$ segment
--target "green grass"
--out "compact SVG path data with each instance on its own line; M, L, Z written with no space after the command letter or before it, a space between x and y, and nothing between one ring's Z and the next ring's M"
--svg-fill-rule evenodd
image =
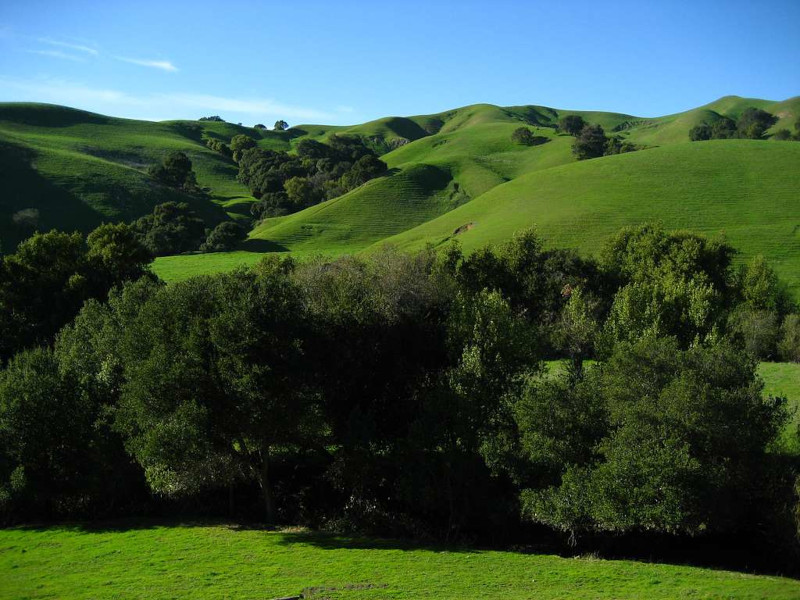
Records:
M8 529L0 531L0 598L148 598L273 598L297 595L305 590L305 598L354 599L449 599L482 598L526 599L677 598L800 598L800 582L789 579L691 567L593 558L562 558L557 556L412 545L378 540L341 538L303 532L273 532L216 525L170 526L153 522L132 529L86 530L76 527L55 527L39 529Z
M575 248L589 254L596 253L607 239L622 227L648 221L660 221L669 229L689 229L710 235L722 233L731 244L742 252L741 260L763 253L797 295L800 291L800 204L796 200L800 185L800 144L744 140L725 140L699 143L685 143L564 165L529 173L497 187L464 205L388 240L402 248L417 248L427 243L441 243L457 237L467 251L508 238L521 227L536 226L548 245ZM473 225L470 230L455 236L454 231L466 224Z
M800 143L740 140L688 143L688 130L699 122L738 117L749 105L764 108L781 119L770 131L792 126L800 113L800 97L778 102L729 96L680 114L649 118L615 113L566 111L539 106L500 107L481 103L431 115L386 118L350 126L300 125L284 132L256 130L227 123L182 121L155 123L111 118L57 106L28 104L0 104L0 174L4 181L4 197L0 204L0 237L8 249L24 234L11 221L11 214L24 208L41 208L41 229L57 228L87 231L104 220L130 220L150 211L154 204L175 198L175 193L153 184L143 170L170 150L183 150L193 159L200 184L210 190L208 200L195 200L195 207L210 224L227 215L247 224L252 197L236 179L236 165L204 147L205 138L227 140L240 132L256 137L262 147L290 151L304 137L326 141L333 134L359 135L383 155L391 173L345 195L290 216L257 224L237 252L206 257L191 255L158 259L153 269L171 281L256 261L255 253L282 252L335 255L368 251L385 241L409 249L458 237L466 251L504 240L521 228L535 225L549 244L594 253L620 226L658 220L668 228L687 228L710 234L724 232L730 242L742 251L741 259L764 253L800 298L800 207L796 195L800 185ZM623 136L648 150L576 163L571 153L572 137L557 134L552 127L564 114L579 114L611 131L618 125ZM511 132L523 124L550 141L528 148L511 142Z
M760 363L759 372L765 384L764 393L768 395L786 397L791 416L790 421L783 435L782 445L794 453L800 455L800 405L800 363Z

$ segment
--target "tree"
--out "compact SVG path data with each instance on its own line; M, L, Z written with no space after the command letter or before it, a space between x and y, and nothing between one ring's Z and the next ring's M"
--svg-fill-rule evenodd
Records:
M519 410L515 413L522 437L533 436L523 447L532 467L541 464L542 448L550 450L545 456L552 484L531 478L532 485L522 495L523 513L528 519L568 531L648 531L668 533L733 532L760 498L757 492L766 475L767 447L774 441L786 418L785 399L763 398L755 362L726 343L680 351L674 340L646 338L633 345L620 345L603 369L591 369L573 392L594 408L580 409L596 416L584 429L563 423L567 433L555 431L539 411ZM730 436L728 431L742 431L742 436Z
M786 316L781 328L781 335L778 347L778 351L781 359L788 362L793 362L800 363L800 314L791 314Z
M187 203L166 202L155 206L152 214L143 216L131 225L139 240L153 256L161 256L189 251L198 249L205 236L205 226L202 220L198 218Z
M529 128L525 127L518 127L512 134L511 138L513 142L518 144L525 145L532 145L533 134Z
M227 251L233 249L239 241L245 238L247 234L245 229L240 225L232 221L224 221L216 226L209 234L206 240L199 248L201 252L214 252Z
M365 183L370 180L383 174L387 171L387 165L373 154L368 154L358 159L349 171L343 175L342 180L343 185L349 189L353 189Z
M90 267L90 276L94 275L101 280L103 294L114 286L125 281L135 280L147 273L147 268L152 259L151 253L141 242L135 231L129 225L122 223L116 224L102 224L87 236L87 257Z
M778 121L777 117L761 109L750 107L744 111L737 122L737 131L741 137L752 139L761 139L766 131L768 129Z
M314 188L308 178L302 177L293 177L285 182L284 186L288 200L296 210L318 203L322 198L320 192Z
M255 125L254 124L254 129L262 130L266 130L267 129L265 125L260 123Z
M792 139L792 135L790 131L784 128L776 131L772 137L774 140L781 141L787 141Z
M289 126L287 122L283 120L279 120L275 122L274 126L274 130L277 131L285 131Z
M177 151L169 153L165 158L161 164L152 166L148 169L148 173L155 179L160 182L171 187L188 191L193 191L196 187L196 177L192 167L191 161L184 152Z
M748 308L747 305L742 305L730 315L728 322L728 330L731 335L739 339L747 352L760 360L774 360L780 333L780 322L775 312Z
M232 137L230 143L230 147L234 161L238 162L244 152L252 148L256 148L257 144L255 139L243 134L239 134Z
M608 242L602 253L602 264L606 273L619 283L604 329L604 341L610 343L617 341L632 341L648 335L675 336L683 348L705 337L724 325L725 310L734 300L736 290L732 283L731 263L735 250L723 242L684 232L667 233L661 226L645 225L624 229Z
M721 117L712 124L712 139L729 139L737 137L737 131L736 122L727 117Z
M574 141L572 147L572 151L578 160L584 160L603 156L606 149L607 140L603 128L599 125L585 125Z
M175 496L242 478L256 481L262 490L265 520L273 523L275 514L271 491L270 459L277 446L302 446L317 434L320 422L315 411L301 343L305 312L296 288L289 279L291 263L267 259L254 271L241 270L213 278L198 278L163 288L145 302L122 340L125 375L116 421L118 429L124 434L128 450L142 466L150 486L157 491Z
M561 118L558 122L558 130L566 133L575 137L579 135L587 125L587 124L581 116L577 115L568 115Z
M713 134L712 127L705 123L702 123L691 128L689 133L690 141L703 141L711 139Z
M96 435L94 424L97 414L79 393L74 381L60 373L58 364L51 349L32 349L19 353L0 374L0 499L0 508L8 509L15 505L20 512L30 511L34 514L56 514L60 511L67 512L79 507L89 479L94 475L95 462L92 456Z

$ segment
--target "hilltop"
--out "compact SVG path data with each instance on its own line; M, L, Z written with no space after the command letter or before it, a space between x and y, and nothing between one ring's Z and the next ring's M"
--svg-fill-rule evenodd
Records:
M781 129L792 129L800 113L800 97L778 102L730 96L679 114L648 118L620 113L573 111L532 105L508 107L480 104L429 115L385 118L353 126L300 125L280 132L214 121L148 122L113 118L59 106L32 104L0 104L0 165L5 187L0 209L0 236L6 249L26 234L11 219L20 209L39 209L39 229L59 228L88 231L103 221L133 220L180 193L153 184L144 171L171 150L181 150L191 158L205 197L189 199L196 212L210 225L229 218L248 224L250 235L237 252L166 257L157 260L156 271L169 280L255 261L264 251L337 254L368 251L388 241L406 249L458 239L468 251L506 238L517 229L535 225L550 244L594 252L608 235L625 224L657 219L669 228L689 228L710 234L721 233L747 257L764 253L795 290L800 289L800 205L796 200L800 174L800 144L770 140L717 140L690 143L688 131L697 124L737 118L749 107L764 109L779 118L766 137ZM261 148L291 152L303 138L325 142L335 134L356 136L379 154L389 167L388 173L346 194L290 215L250 223L250 206L255 200L237 178L236 164L205 146L208 139L227 141L242 133L256 139ZM573 113L638 146L640 151L577 162L570 151L573 138L554 129L559 118ZM514 143L510 135L524 125L541 139L534 147Z

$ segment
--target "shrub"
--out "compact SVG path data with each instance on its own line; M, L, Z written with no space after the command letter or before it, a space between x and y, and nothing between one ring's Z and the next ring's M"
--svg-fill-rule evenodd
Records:
M579 161L603 156L606 149L607 140L603 128L599 125L586 125L581 131L574 141L572 147L572 151Z
M568 115L561 118L558 122L558 130L573 136L578 136L587 125L587 124L581 116L577 115Z

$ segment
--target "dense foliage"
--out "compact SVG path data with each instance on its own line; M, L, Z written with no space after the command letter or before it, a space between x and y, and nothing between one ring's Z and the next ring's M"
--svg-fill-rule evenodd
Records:
M690 129L689 136L692 141L703 141L711 139L729 139L733 138L762 139L768 129L778 121L778 117L760 109L749 107L741 115L737 121L727 117L721 116L710 125L704 122ZM777 132L773 138L780 140L792 139L789 130L782 130L786 133Z
M255 217L277 216L294 212L347 192L386 172L387 166L359 138L333 135L327 145L312 139L305 139L298 143L295 154L262 149L257 146L255 140L242 135L234 137L231 142L233 157L239 164L239 181L248 186L254 196L260 200L251 208Z
M795 310L769 267L759 258L738 270L732 267L733 249L723 242L649 225L620 231L595 261L565 250L547 250L530 230L501 246L463 255L457 245L408 256L385 249L366 258L315 259L299 264L287 258L267 257L253 269L197 278L167 286L148 276L133 282L140 254L124 226L118 226L92 235L83 260L81 236L45 234L64 259L43 261L43 236L36 236L3 261L4 274L26 264L25 278L42 296L16 327L28 336L3 336L5 357L14 355L0 372L0 511L6 521L58 515L99 514L145 506L147 496L191 499L219 512L227 495L230 510L285 521L397 534L496 537L519 527L520 519L577 536L599 532L628 533L766 535L782 553L793 552L791 531L796 466L777 444L787 418L784 399L764 397L740 313L770 314L777 331L772 351L796 357L800 328ZM105 294L118 281L106 279L98 292L79 294L73 261L119 262L128 282ZM569 358L563 374L544 374L543 358ZM32 300L2 295L5 316ZM43 305L68 307L56 322Z

